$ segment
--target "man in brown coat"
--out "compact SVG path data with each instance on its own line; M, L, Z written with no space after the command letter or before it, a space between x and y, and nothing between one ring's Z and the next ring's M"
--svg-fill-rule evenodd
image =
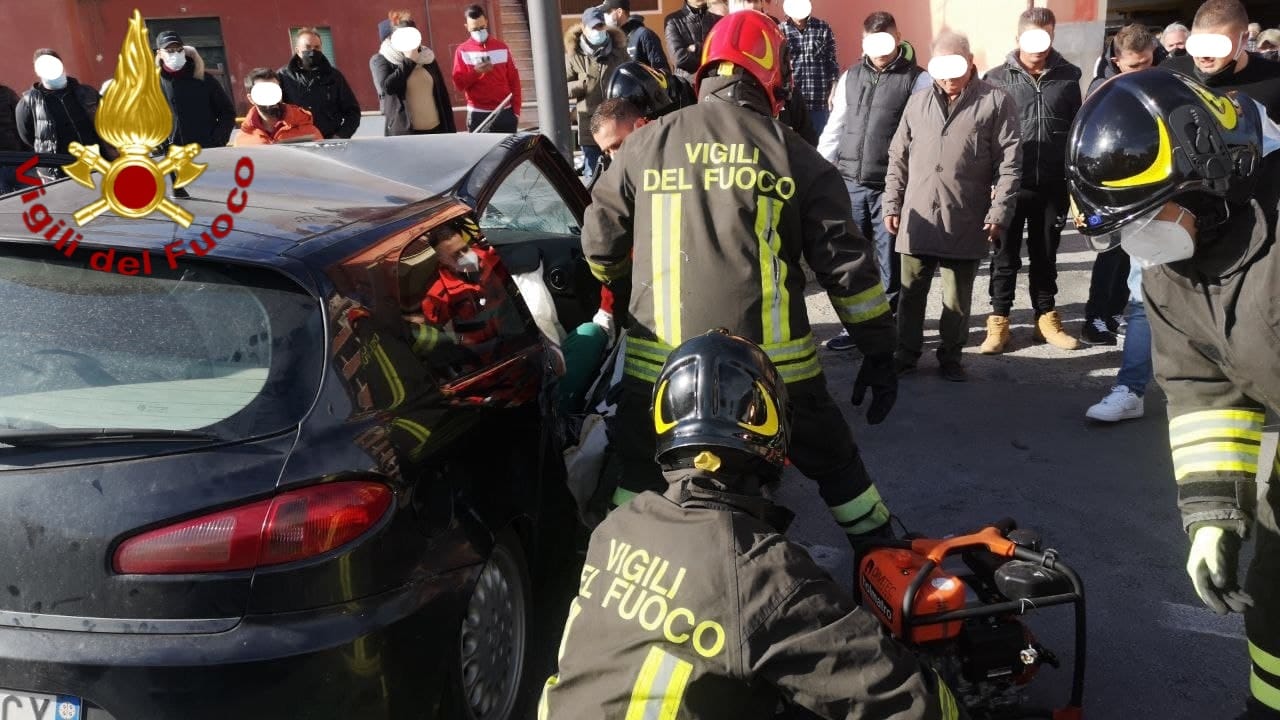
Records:
M911 96L891 144L883 203L884 220L889 233L896 235L896 249L901 255L901 290L898 307L898 345L894 365L900 373L914 369L921 353L924 314L932 277L940 266L942 270L944 307L940 321L941 344L937 353L942 376L955 382L966 380L960 357L968 336L973 284L979 263L1012 219L1020 180L1020 123L1013 100L978 77L967 37L946 31L934 41L929 71L935 88Z

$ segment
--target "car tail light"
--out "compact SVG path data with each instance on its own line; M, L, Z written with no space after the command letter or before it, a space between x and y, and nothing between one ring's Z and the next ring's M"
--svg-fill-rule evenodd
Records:
M285 492L271 499L213 513L147 532L126 540L115 552L113 565L116 572L127 574L179 574L230 571L291 562L326 553L353 540L375 525L385 514L392 501L392 491L383 484L369 481L342 481Z

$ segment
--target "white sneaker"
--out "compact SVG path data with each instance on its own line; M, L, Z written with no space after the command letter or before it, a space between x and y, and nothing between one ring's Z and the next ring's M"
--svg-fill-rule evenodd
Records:
M1141 418L1144 414L1144 399L1125 386L1119 385L1112 388L1109 394L1098 403L1090 407L1086 413L1086 417L1093 420L1104 422L1117 422L1123 420Z

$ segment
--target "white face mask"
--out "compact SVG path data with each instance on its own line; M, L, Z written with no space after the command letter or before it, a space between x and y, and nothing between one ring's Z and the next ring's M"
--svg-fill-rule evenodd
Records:
M488 40L489 33L487 29L481 29L479 30L471 31L470 35L472 39L479 43L484 43Z
M185 66L187 59L185 52L180 50L175 52L166 51L162 51L162 61L165 67L171 71L175 72L180 70Z
M1147 268L1191 258L1195 252L1195 243L1188 230L1179 223L1186 211L1180 208L1178 218L1173 221L1153 219L1136 230L1129 232L1121 231L1121 246L1140 267Z
M479 272L480 268L479 260L477 255L474 251L470 249L457 258L455 267L459 272L470 273L474 273Z
M613 28L619 27L619 24L615 16L611 13L605 16L605 21L607 26Z

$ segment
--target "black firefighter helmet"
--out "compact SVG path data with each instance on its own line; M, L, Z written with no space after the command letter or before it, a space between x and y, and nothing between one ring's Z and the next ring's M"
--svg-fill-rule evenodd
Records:
M1114 231L1158 210L1175 197L1193 194L1231 204L1249 203L1261 158L1261 123L1256 104L1248 99L1218 93L1179 73L1155 68L1116 76L1092 93L1076 116L1068 141L1067 173L1074 223L1098 251L1107 250L1119 243Z
M675 89L671 78L646 64L636 61L629 61L618 66L611 75L605 94L608 99L623 98L634 104L645 118L652 120L678 108Z
M655 457L664 469L696 468L713 472L722 469L780 471L785 463L789 430L786 389L775 366L759 347L720 328L686 341L671 353L656 380L652 409L657 440Z

